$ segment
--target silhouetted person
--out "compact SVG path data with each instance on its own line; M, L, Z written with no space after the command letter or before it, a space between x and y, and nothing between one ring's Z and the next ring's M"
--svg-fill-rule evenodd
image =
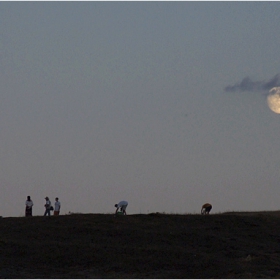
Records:
M58 216L60 212L61 204L58 197L56 198L55 199L54 214L54 216Z
M116 209L117 208L115 213L116 215L119 209L120 209L121 212L125 215L126 215L126 209L128 205L128 202L126 201L121 201L117 204L115 204Z
M46 199L45 197L46 202L44 206L45 206L45 211L44 216L46 216L46 215L50 216L51 206L51 202L47 196Z
M202 216L204 213L204 215L208 215L210 212L212 208L212 205L208 203L207 203L203 205L201 211Z
M25 210L25 214L26 218L28 216L32 216L32 212L33 202L30 197L31 196L27 196L27 199L25 203L26 207Z

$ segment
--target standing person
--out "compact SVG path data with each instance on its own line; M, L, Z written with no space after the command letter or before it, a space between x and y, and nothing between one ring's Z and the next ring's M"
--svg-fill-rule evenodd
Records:
M60 202L58 197L56 198L55 199L55 203L54 212L54 216L58 216L60 212L61 203Z
M202 216L203 214L208 215L210 212L212 208L212 205L209 203L207 203L203 205L201 211Z
M117 204L115 204L116 209L117 208L115 213L116 215L120 207L120 211L125 215L126 215L126 209L128 205L128 202L126 201L121 201Z
M33 202L30 197L31 196L27 196L27 199L25 203L26 207L25 211L25 215L26 217L28 216L32 216L32 212Z
M46 215L50 216L51 206L51 202L47 196L46 199L45 197L46 202L44 206L45 206L45 211L44 216L46 216Z

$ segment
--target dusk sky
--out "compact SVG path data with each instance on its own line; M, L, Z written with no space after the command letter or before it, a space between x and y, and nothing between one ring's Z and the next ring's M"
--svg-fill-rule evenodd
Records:
M179 214L199 214L202 204L208 202L214 205L211 214L229 211L245 211L280 210L280 115L270 111L265 98L271 88L280 85L280 2L0 2L0 9L0 115L0 154L1 158L0 185L2 199L0 217L24 216L26 196L30 195L34 203L33 215L43 215L46 195L54 205L55 197L59 197L62 205L61 214L74 213L114 213L114 204L122 200L128 200L127 214L161 212Z

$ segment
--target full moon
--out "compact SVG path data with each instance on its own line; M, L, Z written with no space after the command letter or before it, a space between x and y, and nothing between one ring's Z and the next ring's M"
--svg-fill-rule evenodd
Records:
M274 112L278 114L280 114L280 87L275 87L270 90L268 95L267 98L267 103L270 109Z

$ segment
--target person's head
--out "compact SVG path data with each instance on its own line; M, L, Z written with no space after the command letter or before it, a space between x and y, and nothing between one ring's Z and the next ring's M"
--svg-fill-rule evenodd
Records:
M47 197L44 198L47 200L49 200L49 198Z
M27 200L30 201L31 200L30 196L27 196Z
M116 209L118 206L118 204L115 204Z
M54 199L57 201L60 199L57 197Z

